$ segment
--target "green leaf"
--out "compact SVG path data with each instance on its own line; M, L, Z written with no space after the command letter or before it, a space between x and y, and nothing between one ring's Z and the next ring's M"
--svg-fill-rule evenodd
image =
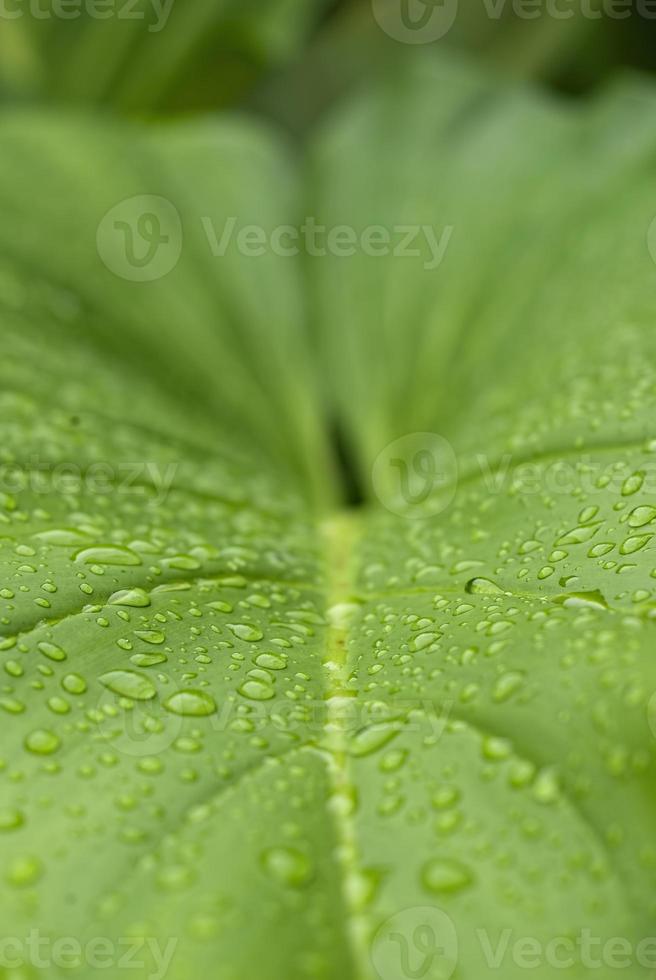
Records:
M9 65L11 81L28 96L80 104L107 104L128 112L153 111L165 106L207 105L211 92L212 105L229 103L249 88L264 69L285 61L294 54L323 6L307 4L307 0L274 0L263 10L252 0L190 0L184 4L169 0L90 0L67 5L45 4L39 7L16 0L8 0L7 48L11 56L24 62L27 52L35 68L28 76L21 64Z
M653 94L627 82L584 108L497 86L458 65L421 60L344 109L313 143L302 197L286 153L269 134L236 119L145 131L23 114L5 115L0 133L0 301L2 305L0 559L1 760L0 893L4 935L14 939L4 977L41 976L27 939L38 928L49 977L122 976L121 958L133 951L140 977L287 978L478 980L487 976L550 978L571 955L567 976L609 975L628 956L627 978L647 977L655 908L654 575L654 266L647 243L652 214ZM248 256L237 247L214 259L202 218L275 228L307 212L328 227L453 227L439 257L424 236L416 256ZM366 499L359 510L338 509L327 429L335 419ZM128 231L146 213L143 241L158 244L156 264L128 260Z
M6 114L3 123L3 165L8 179L0 193L4 220L0 234L5 290L20 344L42 340L47 322L54 389L70 372L69 363L86 352L74 352L85 335L94 354L106 359L110 383L122 371L135 394L126 401L124 392L100 403L107 412L114 403L116 419L125 418L127 405L137 421L194 438L201 446L230 445L241 452L262 453L316 486L318 495L326 494L325 449L303 325L305 315L298 268L287 259L270 254L243 258L236 238L242 222L274 229L296 209L297 193L287 173L290 161L271 136L237 120L140 131L136 128L106 128L40 115ZM125 227L154 211L153 240L141 236ZM168 405L164 410L138 389L155 387ZM235 237L218 253L225 224L235 223ZM143 271L136 263L153 244L154 262ZM29 386L31 369L19 366L27 375L23 384ZM90 168L96 176L92 184L85 180ZM38 134L39 152L34 154L34 135ZM168 238L158 251L160 234Z

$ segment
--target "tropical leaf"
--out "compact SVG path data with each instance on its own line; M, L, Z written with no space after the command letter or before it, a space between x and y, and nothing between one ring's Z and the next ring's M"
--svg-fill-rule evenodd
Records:
M211 91L211 106L227 104L251 86L263 69L280 64L293 55L323 8L323 3L311 5L305 0L274 0L263 7L250 0L192 0L183 4L170 0L101 0L38 8L10 0L2 30L7 30L8 82L25 96L87 105L106 104L128 112L154 111L164 106L206 105Z
M2 456L0 582L3 741L1 756L0 871L6 977L39 976L29 937L37 927L49 976L121 976L127 954L141 963L132 975L145 977L447 979L544 977L610 975L621 959L631 980L650 976L655 906L654 579L654 266L649 249L654 149L652 92L628 82L583 108L509 90L456 65L421 60L342 110L312 145L304 201L285 154L270 135L237 120L144 131L20 113L3 117L1 143ZM423 228L416 255L372 254L250 257L237 247L214 259L203 217L273 228L298 221L305 211L327 228L384 226L393 248L399 226ZM339 509L326 430L335 422L365 500L360 509ZM155 250L151 263L128 251L129 228Z

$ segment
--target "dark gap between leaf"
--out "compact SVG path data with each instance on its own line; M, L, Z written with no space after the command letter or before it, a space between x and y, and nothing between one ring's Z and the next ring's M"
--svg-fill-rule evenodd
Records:
M331 426L331 439L341 479L345 504L352 507L360 506L365 502L365 498L352 452L340 423L335 420Z

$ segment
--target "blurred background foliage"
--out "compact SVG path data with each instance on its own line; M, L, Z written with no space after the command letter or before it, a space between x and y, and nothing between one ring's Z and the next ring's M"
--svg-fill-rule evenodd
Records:
M126 15L100 20L83 13L87 0L0 0L0 99L4 102L43 102L107 108L128 115L146 116L211 110L233 106L266 114L300 134L328 107L367 76L415 50L388 38L372 15L371 0L128 0L103 0ZM622 66L656 71L656 22L634 14L624 19L584 16L582 7L600 11L603 0L563 0L575 13L569 20L543 15L531 20L517 17L509 0L498 18L489 17L484 0L461 0L456 21L448 35L430 46L436 53L446 47L468 52L508 74L536 79L570 94L587 91ZM46 15L61 1L81 13L66 20ZM159 31L155 3L172 4L165 27Z

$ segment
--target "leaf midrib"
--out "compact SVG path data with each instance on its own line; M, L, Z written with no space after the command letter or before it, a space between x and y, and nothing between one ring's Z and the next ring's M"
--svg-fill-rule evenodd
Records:
M340 875L340 885L345 912L345 941L349 950L352 963L354 980L364 980L370 973L368 966L368 921L355 902L361 864L358 858L357 836L350 806L339 806L340 799L348 802L352 785L345 718L340 710L350 673L348 653L348 626L341 622L339 617L331 613L339 605L351 601L355 547L361 531L360 521L355 513L341 512L320 526L325 548L328 581L326 603L328 618L324 666L326 676L326 720L327 770L335 806L329 809L336 837L336 854Z

